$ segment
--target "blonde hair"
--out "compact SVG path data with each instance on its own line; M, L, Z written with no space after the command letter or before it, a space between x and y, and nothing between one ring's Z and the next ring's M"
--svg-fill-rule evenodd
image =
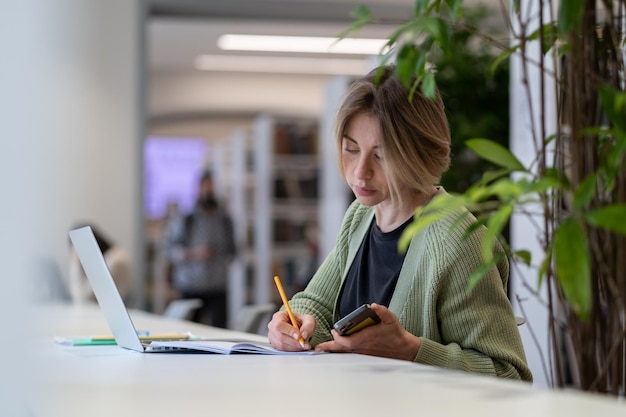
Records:
M401 189L406 188L421 193L425 193L438 183L450 164L450 134L444 106L440 95L437 90L434 98L425 97L418 87L409 102L409 91L394 73L394 67L390 65L374 70L352 83L344 98L337 115L335 129L337 149L341 155L343 137L348 124L356 114L371 114L378 120L382 137L382 147L384 158L384 165L392 200L401 201ZM340 171L345 180L345 171L340 159Z

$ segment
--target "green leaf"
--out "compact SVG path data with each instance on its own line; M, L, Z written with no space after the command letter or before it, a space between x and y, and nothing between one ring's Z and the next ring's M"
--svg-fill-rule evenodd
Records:
M523 261L525 265L530 266L532 258L531 252L527 250L520 250L513 253L513 256Z
M486 185L496 180L509 175L512 172L508 169L499 169L501 170L489 171L485 172L482 176L480 182L480 184Z
M368 7L361 5L360 5L356 7L351 11L350 16L358 21L362 21L367 22L371 21L373 18L371 13Z
M538 276L537 288L541 287L544 279L547 275L549 269L552 262L552 250L548 251L546 256L542 261L539 267Z
M552 142L557 138L557 134L551 134L546 137L544 141L546 145L550 144Z
M551 189L559 186L559 181L555 178L549 175L540 177L533 181L528 182L523 179L519 181L522 189L522 193L526 194L535 193L544 193Z
M502 233L502 231L507 224L511 215L513 212L513 206L508 204L500 207L494 213L490 215L487 221L487 229L482 242L482 252L483 258L486 262L493 257L493 252L494 246L498 238Z
M511 55L518 49L519 49L520 45L519 45L506 49L495 58L490 68L490 76L492 77L496 74L497 69L501 63L510 58Z
M604 174L607 176L606 180L612 183L615 179L622 171L623 162L626 151L626 131L621 132L613 132L607 140L612 144L608 146L609 150L606 154Z
M573 200L574 208L578 210L581 210L589 204L595 195L597 183L597 178L596 174L591 174L584 179L579 185L575 191Z
M436 89L435 77L432 72L426 72L424 75L421 86L421 90L425 97L434 98Z
M626 235L626 204L615 204L611 205L608 205L601 208L589 211L584 216L585 220L590 224L596 227L603 228L615 233Z
M550 180L565 189L571 189L571 181L564 172L556 168L552 167L546 167L543 172L542 177Z
M469 278L467 289L468 292L471 292L472 290L477 284L486 274L492 267L496 265L497 261L499 260L501 256L496 257L492 257L489 261L482 264L476 269L472 272Z
M476 230L478 230L485 225L479 220L478 222L472 222L465 230L462 237L464 240L469 238ZM471 214L468 210L464 215L458 217L455 221L450 228L453 229L459 226L467 216Z
M442 19L438 17L433 16L429 16L422 19L423 30L429 34L435 39L439 40L441 36L442 23Z
M399 240L398 245L400 251L405 252L411 240L414 236L422 231L435 221L446 217L464 207L466 200L463 195L447 194L436 195L426 206L419 207L416 211L413 222L410 223L402 234Z
M415 5L415 15L417 16L423 14L429 2L429 0L416 0Z
M507 168L513 171L526 171L526 170L519 160L507 149L503 146L491 140L479 138L467 140L465 144L482 158L495 164L501 167Z
M515 13L519 13L520 9L520 0L512 0L512 6Z
M522 187L517 183L512 181L507 177L503 177L486 186L481 182L476 183L466 190L465 194L471 202L477 203L490 200L495 197L502 202L509 202L518 198L522 192Z
M542 51L545 55L554 45L557 40L557 31L558 29L555 22L550 22L545 24L540 28L536 30L528 36L528 40L539 40L541 35L543 36Z
M566 37L571 31L580 27L584 13L585 0L570 0L566 1L562 1L560 6L558 23L559 27L559 35L562 37Z
M438 43L440 48L447 56L451 56L454 52L454 51L451 45L452 43L452 35L451 28L449 23L443 19L437 19L438 23L438 28L437 32L438 36L435 38Z
M410 87L411 85L411 81L414 75L417 62L420 54L416 46L410 43L406 43L402 45L397 57L397 61L396 70L399 78L405 86Z
M406 22L398 27L393 32L389 37L389 39L386 45L386 46L390 47L396 43L397 43L399 39L403 38L405 35L405 33L410 32L412 24L413 24L413 20Z
M460 18L462 14L461 11L461 5L462 7L463 0L446 0L446 4L447 4L450 10L450 14L449 15L452 21L454 22L456 21L459 16Z
M626 133L626 92L619 92L612 87L607 85L600 85L600 96L602 107L606 113L608 119L612 122L614 126L622 132Z
M586 236L582 224L574 218L569 218L562 222L554 237L554 253L556 276L564 295L573 312L581 319L587 320L590 314L592 301L591 286L590 257L586 242Z
M474 184L468 188L465 193L469 200L474 203L482 201L487 199L491 197L489 185Z
M421 232L431 224L443 218L447 215L442 212L432 212L428 214L424 214L418 209L415 219L405 229L398 242L398 248L401 253L405 253L413 237Z
M514 182L507 178L502 178L489 186L490 194L497 196L499 200L507 202L517 199L522 193L522 189L519 183Z
M366 24L372 22L373 18L369 9L365 6L358 6L351 11L350 16L356 20L345 30L341 32L338 36L338 38L343 39L349 34L353 32L357 32L360 28Z

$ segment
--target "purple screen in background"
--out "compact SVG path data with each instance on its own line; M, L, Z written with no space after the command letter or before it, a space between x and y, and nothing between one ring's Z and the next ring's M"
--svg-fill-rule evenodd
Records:
M149 137L144 144L144 205L145 215L150 219L158 219L164 217L169 203L177 203L181 212L186 213L192 209L195 202L199 177L207 165L209 146L206 140L198 138Z

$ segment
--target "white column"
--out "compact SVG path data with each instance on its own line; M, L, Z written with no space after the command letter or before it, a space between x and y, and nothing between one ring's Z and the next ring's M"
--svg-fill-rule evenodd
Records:
M539 83L542 75L531 64L528 68L528 79L533 109L529 107L526 88L523 83L522 62L518 55L513 55L511 60L510 87L510 149L522 162L525 166L530 166L537 156L537 150L534 144L531 120L535 120L535 126L539 126L539 121L542 117L554 121L554 97L550 94L553 90L550 80L546 78L547 97L545 109L550 114L540 115L540 106ZM522 307L528 321L520 329L528 361L534 376L534 384L539 387L548 387L550 376L545 374L542 359L548 367L550 363L551 346L548 329L548 311L530 291L522 285L524 281L533 289L537 288L538 277L536 269L527 268L520 264L519 270L512 269L510 286L512 300L516 315L522 316ZM544 255L538 240L543 230L536 228L542 225L542 208L538 206L528 211L536 213L533 223L528 215L513 215L511 223L511 245L514 250L526 249L532 253L533 264L538 264ZM528 48L527 55L532 60L538 63L541 52L538 42ZM539 0L532 0L532 7L523 7L522 10L531 16L539 14ZM548 299L545 284L539 291L543 300ZM529 34L535 30L539 23L537 20L528 28ZM547 126L547 134L553 133L556 126L552 123ZM517 296L523 300L521 307L517 301ZM541 131L536 131L537 137L541 137Z
M0 281L0 324L3 334L12 336L0 342L0 415L26 415L24 396L33 392L24 389L33 370L23 352L24 343L10 343L21 340L39 323L45 324L45 317L27 317L26 292L47 295L42 289L55 277L54 268L38 269L41 261L51 262L64 274L69 258L68 230L74 222L81 220L95 221L130 252L138 278L142 276L138 250L141 244L141 164L139 78L141 16L139 2L124 0L107 1L91 0L20 0L4 4L0 18L0 48L4 55L0 78L0 111L2 122L0 161L1 218L0 249L2 256L2 277Z

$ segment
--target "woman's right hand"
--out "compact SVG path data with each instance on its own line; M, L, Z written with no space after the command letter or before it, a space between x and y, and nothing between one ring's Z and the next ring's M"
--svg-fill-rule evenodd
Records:
M268 325L268 337L272 345L277 349L285 351L295 351L310 350L311 346L308 340L313 334L316 324L314 316L310 315L306 315L294 314L300 328L300 335L298 334L298 330L292 325L287 311L278 311L273 315L272 319ZM298 340L301 335L305 342L304 350Z

